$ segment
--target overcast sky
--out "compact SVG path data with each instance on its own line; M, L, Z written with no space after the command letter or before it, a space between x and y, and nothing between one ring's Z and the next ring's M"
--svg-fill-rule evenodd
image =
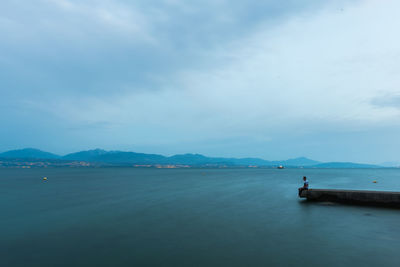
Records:
M395 0L344 1L252 0L243 1L213 0L192 1L174 0L31 0L2 0L0 4L0 151L26 147L33 147L61 154L87 149L98 148L163 154L200 153L211 156L256 157L273 160L304 156L323 161L353 161L371 163L400 160L400 2Z

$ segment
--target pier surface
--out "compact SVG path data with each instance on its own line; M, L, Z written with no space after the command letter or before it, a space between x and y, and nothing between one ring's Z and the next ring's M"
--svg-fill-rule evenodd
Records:
M338 202L351 204L374 205L384 206L399 207L400 209L400 192L380 191L356 190L325 189L311 189L302 191L300 197L312 201L321 201Z

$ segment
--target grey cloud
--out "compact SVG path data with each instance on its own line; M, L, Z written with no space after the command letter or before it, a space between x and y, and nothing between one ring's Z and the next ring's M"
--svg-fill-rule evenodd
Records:
M380 97L375 97L377 98L372 99L370 103L375 106L383 108L389 107L393 108L397 108L400 109L400 94L396 95L388 95Z
M361 84L363 74L343 75L343 66L337 66L337 78L323 68L333 67L327 53L340 62L347 61L343 54L348 47L354 48L349 55L356 54L364 59L366 54L358 54L361 46L352 44L354 32L367 32L367 40L371 37L366 29L368 23L353 14L365 17L376 24L379 20L353 11L343 16L336 16L342 7L358 1L319 1L315 0L261 1L257 0L241 1L206 0L202 1L162 0L158 1L140 0L135 1L121 0L71 0L15 1L0 1L0 111L7 116L0 118L4 130L0 132L2 150L24 146L41 148L60 153L97 147L139 150L154 153L200 152L208 155L239 156L258 156L272 159L296 156L308 156L323 160L333 160L349 156L348 160L379 158L379 153L367 153L370 143L376 143L370 151L387 152L390 159L395 157L399 146L398 142L389 149L375 141L381 132L369 134L369 128L378 128L382 117L392 125L392 113L386 115L383 108L374 120L364 120L364 116L370 118L370 105L359 106L354 91L333 93L339 88L359 86L377 88L368 78ZM357 121L370 127L365 129L365 139L361 140L359 133L340 136L335 131L349 132L351 128L357 128ZM391 100L378 98L371 102L376 106L399 106L400 96L393 96ZM399 129L387 126L387 131L393 133L384 140L397 140ZM363 92L360 102L375 93L374 88ZM222 60L225 55L235 58L233 63ZM348 65L349 70L361 73L354 65ZM383 79L378 75L374 81L380 85ZM335 43L341 36L346 42ZM361 151L348 155L350 150ZM328 5L330 12L322 12ZM371 71L364 74L374 76Z
M53 91L84 94L107 94L129 90L154 90L163 86L175 72L185 69L207 66L213 62L208 51L252 32L260 23L281 21L293 14L318 8L324 5L325 1L310 0L301 2L293 0L287 1L283 4L275 1L189 1L96 1L41 0L43 1L1 1L0 6L0 19L9 22L0 27L0 33L5 37L0 45L3 56L0 60L0 68L7 70L0 83L0 87L29 93L33 90L47 94ZM14 77L21 74L25 76L23 80Z

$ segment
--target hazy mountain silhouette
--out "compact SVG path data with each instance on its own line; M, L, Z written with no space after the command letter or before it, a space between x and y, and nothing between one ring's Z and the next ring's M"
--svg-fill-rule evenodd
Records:
M279 161L270 161L257 158L235 158L209 157L199 154L182 154L169 157L156 154L152 154L118 151L109 151L98 149L77 152L62 156L32 148L16 150L8 151L0 154L0 158L15 159L55 159L69 161L80 161L101 163L115 165L120 165L124 166L129 165L154 165L161 164L199 166L250 166L273 167L281 165L288 167L343 168L376 168L380 166L347 162L338 162L324 163L303 157Z
M192 165L200 166L201 165L216 165L239 166L247 166L251 165L262 166L276 166L281 165L297 167L300 166L308 166L320 163L320 162L304 158L291 159L286 161L269 161L257 158L233 158L213 157L209 157L199 154L181 154L168 157L156 154L150 154L130 152L114 151L107 151L99 149L83 151L66 155L62 159L99 162L112 163L137 164L169 164Z
M309 159L305 157L300 157L298 158L291 159L284 161L283 162L282 160L281 165L296 166L310 166L318 164L322 163L321 162Z
M161 155L130 152L116 151L107 151L99 149L83 151L66 155L62 159L73 160L87 161L98 162L110 163L133 164L165 164L167 157Z
M60 157L61 156L52 153L46 152L38 149L28 148L24 148L26 149L12 150L2 153L0 153L0 158L11 158L30 159L59 159Z
M381 166L369 164L364 164L348 162L330 162L328 163L323 163L315 165L312 167L319 168L379 168L383 166Z

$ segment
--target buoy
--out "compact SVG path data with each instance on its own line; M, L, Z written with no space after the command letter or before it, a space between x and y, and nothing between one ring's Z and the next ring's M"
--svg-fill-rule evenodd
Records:
M47 177L43 177L43 180L47 180Z

